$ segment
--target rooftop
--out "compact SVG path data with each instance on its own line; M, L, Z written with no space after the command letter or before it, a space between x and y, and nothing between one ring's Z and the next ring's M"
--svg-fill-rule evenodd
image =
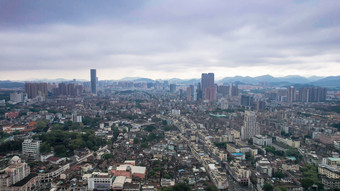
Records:
M29 174L29 175L20 181L13 185L13 187L20 187L24 185L28 182L33 178L37 176L37 174Z
M327 159L330 159L328 160L335 161L340 161L340 158L335 158L331 157Z

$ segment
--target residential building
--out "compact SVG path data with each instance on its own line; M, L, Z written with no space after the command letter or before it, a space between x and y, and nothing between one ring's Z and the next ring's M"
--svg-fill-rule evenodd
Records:
M31 98L36 98L38 96L46 97L48 93L47 84L48 83L25 83L25 93L27 93L28 97L28 98L33 99Z
M255 135L252 140L253 140L253 144L259 145L262 146L268 146L272 145L272 138L270 137L265 136L258 134L259 135Z
M22 154L25 155L29 156L35 159L39 160L40 154L39 152L40 150L41 141L37 140L29 139L25 139L22 144Z
M108 174L110 173L93 172L91 176L91 177L88 178L88 188L90 191L97 190L111 190L112 180L112 175ZM118 179L118 177L115 178Z
M249 139L258 134L260 134L260 129L256 122L256 113L252 111L245 111L244 122L244 124L241 129L241 138L242 140L246 140Z
M18 156L14 156L9 162L9 166L0 172L0 191L7 191L28 190L35 190L38 188L39 184L38 176L35 174L30 174L30 168L27 163L21 161L21 160Z

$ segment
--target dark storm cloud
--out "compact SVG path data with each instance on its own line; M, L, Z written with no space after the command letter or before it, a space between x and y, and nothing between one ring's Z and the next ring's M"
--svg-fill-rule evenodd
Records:
M340 2L336 1L244 1L240 2L232 1L199 1L1 1L0 6L0 59L2 71L31 70L37 69L52 70L87 68L95 67L104 69L133 67L151 71L166 72L180 72L189 68L194 68L198 70L210 67L225 68L233 68L251 66L288 66L292 68L308 70L307 65L313 70L319 68L340 69L333 63L338 63L340 47Z

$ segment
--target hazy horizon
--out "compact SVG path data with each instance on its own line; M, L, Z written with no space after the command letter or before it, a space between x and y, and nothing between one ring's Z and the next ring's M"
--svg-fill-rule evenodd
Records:
M121 81L119 80L128 81L133 81L139 79L145 78L146 79L150 79L155 81L160 80L170 80L174 79L187 80L199 80L201 79L201 75L197 77L191 78L180 78L176 77L166 78L156 78L141 76L126 76L122 78L118 79L100 79L98 75L98 70L97 72L97 76L99 81L103 80L112 81ZM263 76L268 76L268 75L275 78L296 77L300 77L305 78L309 80L314 78L318 79L320 78L321 79L327 77L333 77L331 76L314 76L316 75L310 76L293 75L281 76L275 76L268 74L264 74L266 75L254 76L243 76L237 75L233 76L215 77L215 81L219 81L224 79L225 78L244 77L249 77L253 78ZM8 80L15 82L15 81L19 82L38 81L71 81L75 79L75 80L80 81L90 81L90 78L86 79L76 78L64 78L60 77L58 78L34 78L22 80ZM5 80L0 80L1 81L7 81Z
M0 1L0 80L9 80L54 79L58 78L73 79L90 79L90 68L96 68L99 80L116 80L131 76L139 76L154 79L180 78L185 79L200 78L201 73L214 72L217 79L229 76L259 76L268 74L278 77L290 75L311 76L338 76L340 69L340 2L328 0L322 1L271 1L267 0L238 2L230 1L142 1L66 1L6 1Z

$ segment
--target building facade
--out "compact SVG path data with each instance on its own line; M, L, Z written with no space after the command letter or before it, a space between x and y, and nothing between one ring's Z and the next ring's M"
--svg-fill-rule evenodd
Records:
M241 138L242 140L246 140L251 138L255 136L256 135L260 134L260 129L258 125L257 124L256 120L256 116L255 112L251 111L245 111L244 122L244 124L241 129Z
M30 139L25 139L22 144L22 154L25 155L26 155L38 160L40 156L39 150L40 150L41 141Z
M91 92L92 94L96 94L97 92L97 88L96 83L97 79L96 74L96 69L92 69L90 70L91 76Z

